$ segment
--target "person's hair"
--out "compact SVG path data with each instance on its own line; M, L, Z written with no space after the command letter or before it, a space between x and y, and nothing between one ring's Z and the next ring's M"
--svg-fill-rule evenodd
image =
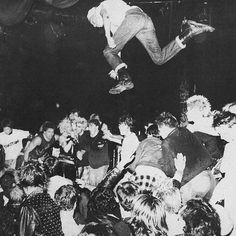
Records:
M89 222L91 223L86 224L79 235L86 233L88 234L92 234L96 236L118 236L118 235L115 231L113 226L111 222L101 223Z
M8 127L13 128L14 124L14 122L10 119L3 119L1 122L1 127L3 128Z
M165 205L165 208L166 212L175 213L177 213L179 210L181 206L181 197L180 190L178 188L174 187L171 187L167 188L163 191L158 191L155 193L158 198L162 199Z
M27 187L31 186L36 187L45 187L45 186L47 182L47 178L45 173L41 167L37 164L30 163L25 166L19 169L18 174L20 176L18 176L20 184L23 187Z
M53 122L49 121L45 121L42 125L42 130L43 132L49 130L47 129L51 129L55 130L56 128L56 126Z
M77 108L73 108L70 112L69 114L71 114L78 113L76 114L80 115L80 110Z
M167 112L163 112L155 119L155 123L159 126L157 127L160 127L164 125L169 127L170 128L174 128L178 127L178 122L176 118L177 117L174 117L171 113Z
M216 211L208 202L204 201L201 199L190 199L186 204L181 211L181 215L185 223L184 231L185 235L204 236L220 236L221 234L220 220L219 216L216 212Z
M120 218L121 216L119 205L116 201L115 199L115 195L113 191L111 189L105 188L99 187L101 188L96 187L92 192L88 203L88 216L91 218L101 218L105 215L110 214L108 213L115 215Z
M186 100L187 108L189 110L193 109L197 109L202 113L203 117L207 117L211 115L211 105L208 99L205 97L201 95L193 95Z
M24 194L22 189L17 185L17 179L16 181L15 171L13 170L7 170L4 174L0 179L0 186L2 187L4 195L6 196L13 201L18 203L22 202Z
M5 165L5 151L2 145L0 145L0 171L2 171L4 169Z
M133 201L136 196L137 196L138 192L138 184L137 186L134 182L128 181L126 182L124 182L119 185L116 190L116 193L118 197L120 205L127 211L128 211L132 210L133 206Z
M65 133L70 134L72 131L72 125L70 119L66 117L65 119L64 117L63 121L62 119L58 125L59 130L61 134Z
M0 179L0 184L4 192L10 192L8 191L16 185L16 184L14 172L15 171L9 170L8 169Z
M221 111L223 112L219 112L215 114L213 124L214 127L220 127L222 125L227 125L229 128L236 124L236 114L230 113L232 112L225 111Z
M129 127L131 128L129 129L133 129L134 127L135 120L134 119L130 114L126 114L122 115L119 119L119 122L117 123L121 124L123 123Z
M95 119L99 121L100 123L101 121L101 119L99 114L97 113L92 113L89 118L89 120Z
M55 196L55 201L60 208L61 209L65 211L72 210L74 206L77 199L77 194L75 188L71 185L63 185L56 191Z
M159 130L157 125L153 124L154 125L150 125L147 129L146 133L149 135L152 135L154 137L159 137L160 135L159 134Z
M100 123L99 120L95 119L92 119L88 121L88 126L90 124L94 124L95 126L100 127Z
M135 232L135 235L148 235L153 234L157 235L160 234L160 235L164 234L168 231L168 227L166 221L166 216L163 202L155 197L150 193L144 193L146 194L141 194L134 200L132 212L131 211L131 216L130 223L133 228Z

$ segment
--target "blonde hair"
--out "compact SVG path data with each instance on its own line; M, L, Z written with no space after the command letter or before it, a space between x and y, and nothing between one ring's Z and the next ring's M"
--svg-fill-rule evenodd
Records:
M201 112L203 116L207 116L206 117L211 115L211 105L208 99L205 97L201 95L194 95L192 96L186 100L187 105L187 109L191 110L192 109L197 109Z
M69 118L65 117L67 118L65 118L62 120L61 121L58 125L58 127L60 131L61 134L65 133L70 134L71 134L72 130L71 120L70 122Z
M166 221L166 216L163 201L160 200L150 194L141 194L134 200L133 204L133 208L131 216L131 219L138 224L143 225L145 225L150 232L155 234L167 232L168 228ZM139 231L139 229L136 230Z

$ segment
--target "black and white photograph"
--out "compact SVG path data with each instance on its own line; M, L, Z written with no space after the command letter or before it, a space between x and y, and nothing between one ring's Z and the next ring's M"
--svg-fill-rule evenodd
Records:
M229 0L0 0L0 236L236 236L236 1Z

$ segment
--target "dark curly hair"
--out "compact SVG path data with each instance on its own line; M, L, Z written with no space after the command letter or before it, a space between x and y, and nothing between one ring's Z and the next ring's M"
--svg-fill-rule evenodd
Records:
M119 219L121 216L119 205L116 201L115 199L115 195L113 191L110 189L101 187L93 190L93 192L91 194L90 199L88 203L88 218L93 219L93 220L96 219L101 218L105 215L110 214L116 215Z
M125 181L127 182L124 182L118 186L116 191L119 201L121 205L126 211L130 211L133 207L133 201L136 196L137 196L138 192L138 185L137 185L133 182L129 181Z
M228 127L232 127L235 123L236 125L236 115L230 112L226 111L221 111L223 112L217 112L214 116L213 126L216 127L218 127L222 125L227 125Z
M25 166L19 169L18 174L19 181L21 186L24 187L32 186L37 187L45 187L47 183L47 177L44 171L41 166L37 164L30 163Z
M154 137L160 137L159 132L158 126L154 124L152 125L150 125L147 129L147 133L148 135L152 135Z
M167 112L163 112L155 119L155 123L159 126L158 127L164 126L162 125L165 125L171 128L175 128L178 127L178 121L171 113Z
M186 204L186 205L181 213L181 215L185 222L184 232L186 236L190 235L199 236L220 236L221 234L220 219L214 208L207 202L202 200L203 199L190 199Z
M123 115L119 118L119 122L117 123L122 124L122 123L126 124L129 128L130 126L131 131L133 131L135 122L134 118L129 114L125 114Z
M86 224L82 230L81 233L85 233L90 234L97 236L118 236L118 234L116 233L112 224L112 222L100 223L91 222L87 224Z
M77 193L75 188L71 185L63 185L56 191L55 196L55 200L57 204L61 209L66 211L67 210L72 210L77 199Z

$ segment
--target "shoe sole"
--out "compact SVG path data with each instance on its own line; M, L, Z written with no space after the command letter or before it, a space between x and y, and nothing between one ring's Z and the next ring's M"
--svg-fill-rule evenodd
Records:
M109 93L114 95L119 94L126 90L131 90L134 86L134 84L133 83L129 83L129 84L124 86L120 86L120 88L114 89L113 88L109 90Z
M206 24L199 23L194 21L188 20L187 22L188 24L193 26L196 27L201 27L203 28L198 30L202 30L204 32L212 32L216 29L215 28Z

